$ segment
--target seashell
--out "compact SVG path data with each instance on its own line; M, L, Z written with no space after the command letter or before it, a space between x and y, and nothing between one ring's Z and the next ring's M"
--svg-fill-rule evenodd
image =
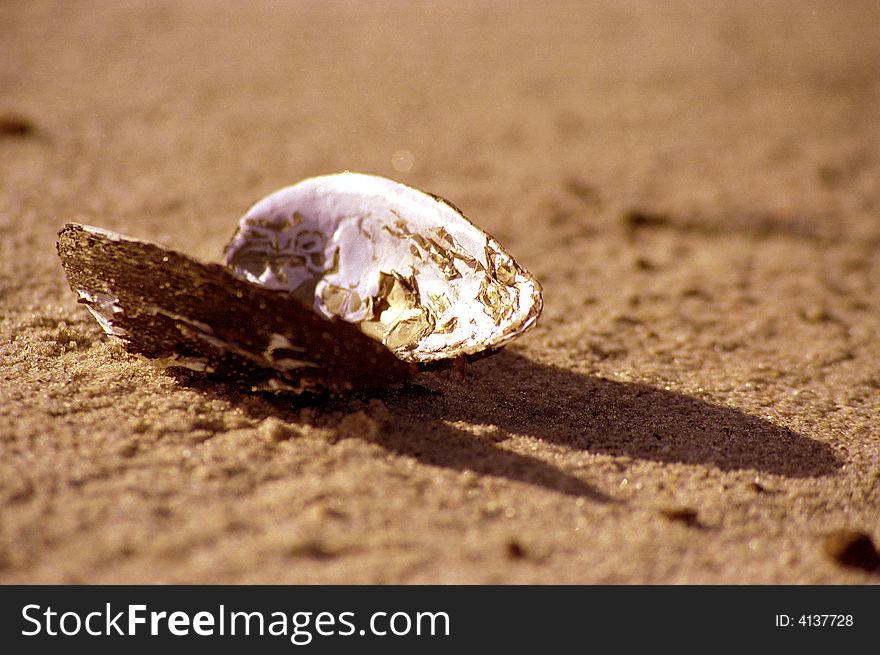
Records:
M457 208L447 201L384 178L349 172L311 178L276 192L255 204L240 221L239 229L226 249L226 264L249 281L270 288L287 290L323 316L356 324L366 334L382 342L402 360L421 363L467 355L502 346L535 324L542 307L541 288L533 276L520 267L496 240L469 222Z
M265 197L246 213L226 250L226 267L204 263L159 245L88 225L68 224L59 234L58 251L70 285L107 333L123 340L128 350L146 356L159 365L234 378L260 389L307 391L380 387L409 377L416 369L446 359L477 356L499 349L534 325L542 308L540 284L505 252L496 240L472 224L449 202L384 178L351 172L310 178Z
M357 327L337 320L329 322L285 292L263 288L238 278L225 266L204 263L165 247L90 226L67 224L59 234L57 248L71 287L107 333L123 341L127 350L148 357L155 365L186 374L211 374L261 390L301 392L341 392L363 388L380 388L411 377L414 367L396 358L390 350L362 333Z

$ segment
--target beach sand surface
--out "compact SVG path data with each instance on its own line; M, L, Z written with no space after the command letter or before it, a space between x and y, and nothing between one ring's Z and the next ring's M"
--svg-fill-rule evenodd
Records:
M869 547L880 542L880 7L877 2L210 2L5 2L0 11L0 583L878 583ZM459 370L423 374L403 388L318 401L256 394L218 381L187 386L106 336L69 289L55 250L56 233L68 221L93 224L163 244L206 261L219 261L239 218L258 198L303 178L345 169L386 176L450 199L543 283L545 308L537 327L499 353ZM862 556L841 554L839 530L862 534Z

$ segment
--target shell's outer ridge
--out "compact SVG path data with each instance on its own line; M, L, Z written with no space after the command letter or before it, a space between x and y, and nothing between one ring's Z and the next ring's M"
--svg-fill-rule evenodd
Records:
M352 172L310 178L265 197L247 212L226 251L227 265L243 278L269 288L287 290L325 317L337 317L359 326L362 332L380 341L406 361L425 363L495 350L534 325L542 308L540 284L519 266L495 239L472 224L452 203L384 178Z
M128 350L145 356L162 366L212 373L250 384L255 388L298 392L343 391L365 388L379 388L409 377L414 371L382 345L362 334L355 326L322 318L306 305L291 299L288 293L271 290L239 279L228 268L214 264L206 264L164 247L89 226L69 224L59 234L57 248L70 285L107 333L120 338Z

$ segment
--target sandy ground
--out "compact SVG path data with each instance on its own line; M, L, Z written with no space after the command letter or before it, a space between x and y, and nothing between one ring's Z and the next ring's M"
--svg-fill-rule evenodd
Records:
M0 582L878 583L878 573L843 565L827 553L826 535L840 529L861 531L880 544L880 38L880 3L798 2L677 3L325 2L2 2L0 9L0 258ZM239 216L261 196L304 177L345 169L381 174L447 197L503 243L545 286L545 311L538 327L496 356L474 363L465 374L428 374L404 390L314 404L250 394L221 384L185 387L108 338L69 290L54 250L55 232L70 219L105 226L217 262ZM34 126L14 129L16 115Z

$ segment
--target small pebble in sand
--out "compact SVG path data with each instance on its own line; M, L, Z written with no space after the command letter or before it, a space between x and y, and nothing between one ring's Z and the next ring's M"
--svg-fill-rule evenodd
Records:
M379 423L373 418L363 411L358 411L344 416L338 426L338 433L341 438L358 438L366 440L371 440L378 436L380 429Z
M300 431L294 426L290 425L276 417L268 417L261 422L258 428L258 432L261 437L270 442L281 442L301 435Z
M689 527L702 527L697 510L689 507L677 507L673 508L665 508L659 511L666 519L675 522L679 522Z
M599 194L595 187L576 177L569 177L563 181L565 189L568 193L582 201L590 203L599 203Z
M23 116L10 114L0 115L0 137L24 137L32 135L36 131L32 122Z
M870 535L862 531L843 529L831 533L826 536L824 543L824 549L827 555L843 566L871 571L877 570L880 565L880 555Z
M509 559L519 560L527 557L527 552L523 545L517 540L512 539L507 542L505 548L506 554Z
M669 217L663 214L639 209L631 209L623 213L622 217L622 221L625 227L632 230L646 228L654 228L666 226L670 223Z

